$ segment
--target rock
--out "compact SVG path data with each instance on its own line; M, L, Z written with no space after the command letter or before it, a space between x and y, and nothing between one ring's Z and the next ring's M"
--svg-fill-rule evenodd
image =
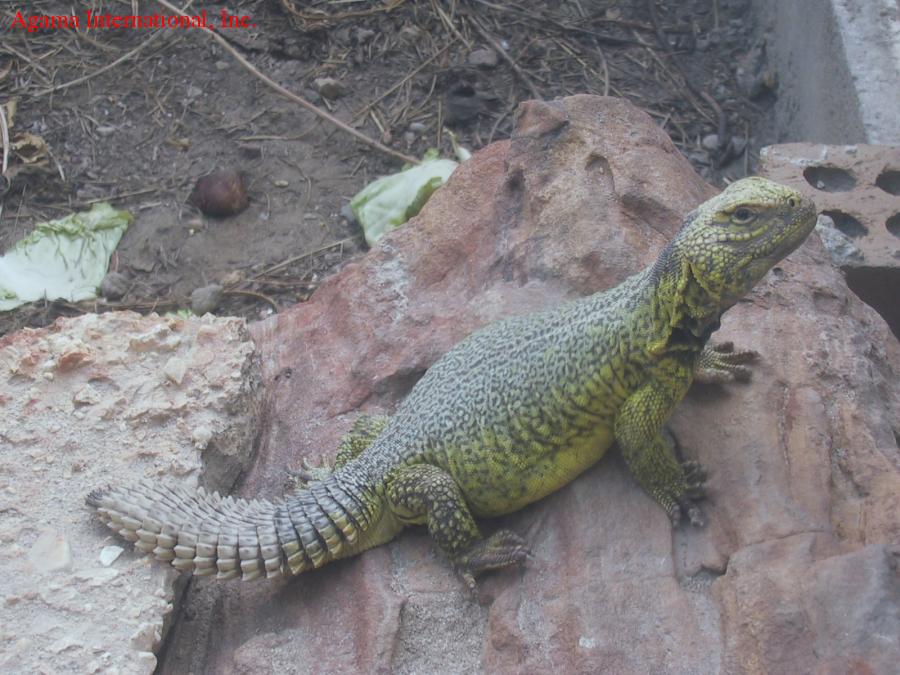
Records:
M241 172L235 169L221 169L198 178L188 201L198 207L204 214L217 217L224 217L238 214L248 206L249 200Z
M146 479L174 482L192 490L197 484L204 465L189 436L194 428L215 429L205 455L218 455L217 466L231 469L203 475L212 489L225 489L248 463L256 411L255 355L242 320L211 318L188 321L120 312L59 319L48 328L26 329L0 338L0 671L10 673L114 672L137 675L154 673L157 663L153 654L172 608L174 572L134 554L132 546L113 539L83 503L87 493L113 481ZM192 375L176 390L158 375L172 356L183 359ZM64 355L73 353L90 354L73 365ZM77 404L80 397L90 405Z
M119 546L104 546L101 550L98 558L100 562L104 567L108 567L119 558L119 557L125 550Z
M314 86L317 92L324 98L332 100L342 97L346 94L346 88L339 80L332 78L318 78L314 80Z
M498 54L492 49L476 49L469 54L468 59L469 64L473 66L488 69L495 68L498 64Z
M713 151L717 149L719 144L719 136L716 134L710 134L703 137L701 144L703 148L709 151Z
M843 267L857 265L863 261L864 257L851 238L836 228L832 218L827 215L820 215L817 222L816 229L824 245L836 265Z
M374 30L362 27L355 27L352 34L358 44L363 44L372 38L376 33Z
M741 136L732 136L730 142L730 150L733 155L737 156L742 154L746 148L748 144L748 138Z
M168 381L178 386L181 384L187 371L187 365L182 358L174 357L168 359L163 368L163 372Z
M763 353L753 381L741 386L696 388L673 416L672 426L686 453L711 470L706 529L672 528L659 508L637 487L614 452L563 490L518 513L483 524L485 532L507 526L525 535L535 555L524 568L487 575L472 598L421 530L409 530L393 543L288 582L269 584L193 584L186 612L196 620L176 622L161 672L342 672L432 672L440 668L472 672L888 672L898 660L896 558L885 545L900 540L900 463L893 429L900 429L900 348L881 319L850 292L815 234L748 297L726 314L720 338ZM243 496L279 497L288 471L332 455L359 410L390 412L429 365L473 329L500 317L533 310L612 286L652 261L688 211L713 193L650 118L622 100L580 96L520 106L514 137L474 154L406 227L387 235L370 253L323 282L310 300L250 327L261 353L266 405L258 458L240 486Z
M131 280L126 276L118 272L108 272L100 283L100 292L103 297L109 300L120 300L130 290L131 284Z
M223 289L221 285L217 284L211 284L206 286L195 289L191 294L191 308L193 312L199 316L209 313L213 313L220 303L223 296Z
M242 157L250 160L262 158L262 147L254 144L238 144L238 150Z

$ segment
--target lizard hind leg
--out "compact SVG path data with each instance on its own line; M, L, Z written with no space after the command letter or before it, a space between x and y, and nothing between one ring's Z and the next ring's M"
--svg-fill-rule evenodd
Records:
M452 477L440 468L430 465L414 465L397 470L391 476L387 485L388 504L398 519L407 524L426 524L430 535L437 545L456 567L469 587L474 588L474 578L482 572L523 563L529 552L524 540L510 530L501 530L486 538L482 537L459 488Z
M377 439L391 418L387 416L361 414L354 422L349 432L342 437L334 461L331 465L324 461L318 466L310 465L304 456L302 460L302 469L290 472L285 491L291 494L308 487L310 483L322 481L364 452Z

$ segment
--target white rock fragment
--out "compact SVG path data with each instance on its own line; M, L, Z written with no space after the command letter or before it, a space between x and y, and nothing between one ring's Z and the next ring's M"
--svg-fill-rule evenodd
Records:
M137 630L130 636L130 644L134 649L144 651L150 651L161 640L161 636L158 624L144 622L139 625Z
M68 568L72 563L72 555L70 545L66 538L53 529L44 529L28 552L28 560L35 571L45 573Z
M64 651L74 648L79 649L84 647L83 643L82 643L71 636L65 636L52 643L49 647L50 651L56 654L58 654Z
M91 384L86 384L77 391L73 397L73 402L77 404L86 405L93 405L100 402L102 398L98 391Z
M209 443L213 435L213 431L208 427L204 425L199 426L194 428L191 434L191 439L195 447L199 450L205 449Z
M186 373L187 367L185 362L181 358L175 357L171 357L166 363L163 370L165 376L168 380L177 385L181 384Z
M99 555L99 562L105 567L109 567L121 554L124 550L121 546L110 545L103 547Z

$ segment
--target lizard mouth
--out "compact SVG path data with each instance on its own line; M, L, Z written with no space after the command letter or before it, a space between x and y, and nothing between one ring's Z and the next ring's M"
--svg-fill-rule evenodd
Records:
M784 229L784 236L777 239L775 247L766 258L774 264L791 253L803 243L815 227L817 220L817 210L815 205L811 200L804 198L792 221Z

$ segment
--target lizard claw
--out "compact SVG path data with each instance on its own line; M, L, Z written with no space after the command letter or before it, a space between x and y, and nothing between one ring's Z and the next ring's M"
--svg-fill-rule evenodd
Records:
M735 351L733 342L724 342L715 345L707 346L701 353L696 363L694 373L695 380L700 382L720 384L736 381L745 381L750 379L753 371L745 365L759 358L759 353L753 350L745 350Z

